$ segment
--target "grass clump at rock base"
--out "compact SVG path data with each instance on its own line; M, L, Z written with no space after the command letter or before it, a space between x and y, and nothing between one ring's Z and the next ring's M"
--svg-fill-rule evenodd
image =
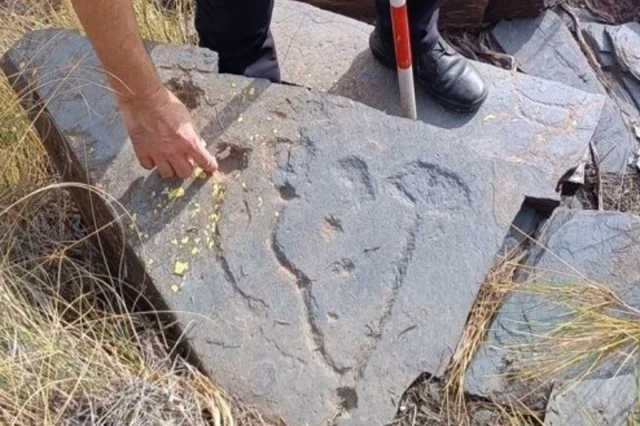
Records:
M35 425L136 424L178 425L182 424L227 426L235 424L228 399L212 382L169 350L167 344L144 317L127 313L125 302L117 289L126 284L122 278L112 276L104 265L103 255L90 240L91 236L65 193L54 188L33 194L0 212L0 309L2 313L0 324L0 423L8 425Z

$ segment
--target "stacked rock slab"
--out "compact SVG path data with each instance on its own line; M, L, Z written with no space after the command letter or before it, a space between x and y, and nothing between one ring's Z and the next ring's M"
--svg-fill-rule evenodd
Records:
M492 30L492 34L504 52L516 58L518 69L527 74L562 83L592 93L606 94L605 90L594 70L562 19L550 9L536 19L516 19L499 22ZM626 124L615 102L611 99L607 99L607 105L603 113L602 120L597 132L594 136L593 141L596 156L595 160L602 171L609 173L619 173L625 170L636 149L636 141ZM589 24L595 37L604 41L604 36L593 31L593 24Z
M220 152L220 172L207 179L165 181L139 167L117 109L89 42L74 32L50 30L28 34L3 59L2 68L22 97L25 107L33 114L53 161L65 180L93 183L112 197L100 200L79 189L73 192L88 222L97 227L119 218L119 226L100 235L116 266L160 308L170 310L203 368L230 392L274 418L301 425L382 425L393 417L402 394L421 373L441 374L455 348L478 290L523 203L545 210L558 204L555 182L580 158L596 128L603 106L603 98L557 84L497 70L490 100L476 116L458 117L423 101L423 113L445 126L436 126L395 117L343 97L216 73L216 55L196 48L148 45L163 81L190 107L196 126L212 151ZM389 102L396 94L386 86L394 74L369 63L361 69L372 71L388 82L368 89ZM121 205L132 215L122 215Z
M559 384L552 394L546 410L545 426L576 426L591 425L624 426L638 423L638 390L637 381L634 376L627 375L608 379L598 379L588 380L575 384Z
M623 304L610 301L610 310L602 309L593 311L619 318L632 314L632 309L640 307L640 273L636 260L640 252L640 218L626 213L558 209L543 229L527 260L521 277L522 287L509 296L493 323L485 343L474 359L467 374L466 389L469 393L501 402L522 398L537 409L544 409L551 383L564 380L571 385L556 388L559 394L584 379L609 379L634 373L636 361L634 356L628 357L627 347L620 347L598 360L589 355L594 348L584 347L581 352L570 344L574 331L576 340L584 330L577 326L571 327L576 311L592 302L584 295L613 293ZM559 336L558 341L574 355L581 353L585 356L549 375L543 372L545 368L563 364L564 354L555 354L550 345L554 340L545 340L544 336ZM598 315L594 315L591 333L595 342ZM540 371L539 377L530 377L529 372ZM559 331L564 324L568 327L566 332Z

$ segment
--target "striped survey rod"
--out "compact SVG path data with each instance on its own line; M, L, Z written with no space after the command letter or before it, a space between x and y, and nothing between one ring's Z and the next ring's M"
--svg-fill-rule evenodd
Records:
M394 37L394 41L399 83L402 108L406 117L413 119L417 119L417 112L413 71L410 34L407 4L405 0L390 0L391 8L391 15Z

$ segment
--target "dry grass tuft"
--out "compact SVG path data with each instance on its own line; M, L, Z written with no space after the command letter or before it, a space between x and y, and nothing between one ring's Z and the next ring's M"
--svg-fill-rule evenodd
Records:
M454 413L455 417L463 420L468 418L467 411L466 397L464 393L464 382L466 373L475 355L481 346L489 330L493 320L508 293L515 288L514 276L525 253L515 251L506 256L491 270L481 288L475 303L472 309L459 345L453 357L447 373L447 380L445 388L447 397L446 402L449 412Z
M576 285L553 285L545 283L531 283L518 290L540 296L554 311L558 309L566 313L566 320L554 327L548 332L541 335L533 336L533 343L523 346L505 349L528 354L517 370L517 378L524 381L545 380L562 375L573 378L570 382L577 382L606 369L608 375L616 375L622 371L631 369L636 365L640 347L640 311L627 303L612 290L599 284L591 283Z
M211 381L185 362L168 351L166 343L144 317L127 313L125 301L118 290L125 284L122 278L110 275L103 261L103 256L90 240L90 235L66 194L57 188L30 197L0 214L0 308L4 316L0 326L0 422L9 425L52 425L115 424L200 425L233 426L234 420L228 399Z

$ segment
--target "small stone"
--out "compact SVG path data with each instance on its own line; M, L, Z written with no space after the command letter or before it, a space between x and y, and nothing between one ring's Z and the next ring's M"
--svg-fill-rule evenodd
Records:
M176 261L174 268L174 274L183 278L189 267L188 263L180 261Z

